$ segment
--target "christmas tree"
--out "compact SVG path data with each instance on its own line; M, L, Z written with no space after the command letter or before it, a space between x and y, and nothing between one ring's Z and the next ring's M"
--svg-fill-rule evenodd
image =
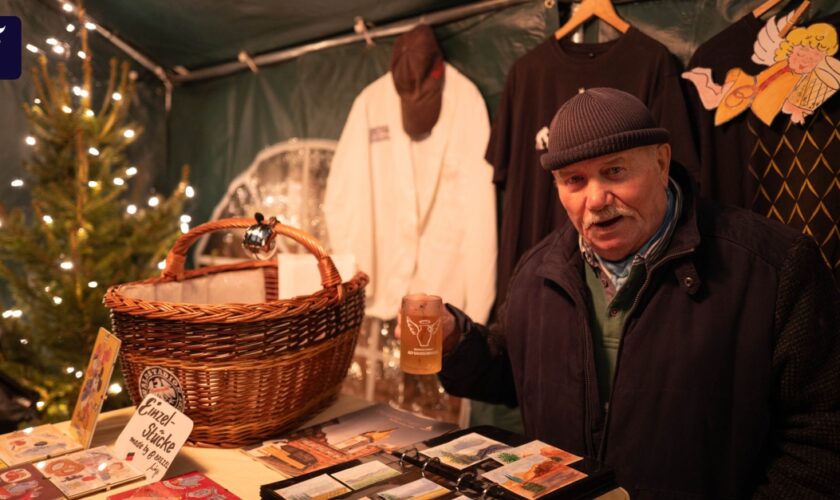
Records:
M0 205L0 280L4 280L15 303L4 305L0 329L0 370L41 393L38 405L46 422L69 418L99 326L110 327L109 311L102 305L103 293L111 285L149 277L156 273L179 232L188 230L189 217L181 215L185 197L192 197L192 188L186 184L186 167L180 184L170 197L152 196L144 207L129 203L127 185L137 171L125 156L126 147L141 134L138 126L130 121L129 110L136 87L127 63L110 62L110 77L103 94L93 95L91 61L84 22L80 22L81 83L73 86L67 66L61 61L54 69L42 53L32 73L32 83L37 96L33 104L23 104L32 130L25 142L33 148L31 159L23 165L28 177L12 183L31 190L31 211L16 210L7 214ZM119 394L116 385L106 407L117 407L129 404L126 393ZM121 383L121 375L116 374L114 382ZM85 16L79 7L79 21Z

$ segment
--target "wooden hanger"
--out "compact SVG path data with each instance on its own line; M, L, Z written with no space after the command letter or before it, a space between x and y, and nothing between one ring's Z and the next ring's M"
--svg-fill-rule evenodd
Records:
M602 20L622 33L626 33L631 26L619 16L610 0L583 0L567 22L555 32L554 36L557 40L561 39L588 20L594 16Z

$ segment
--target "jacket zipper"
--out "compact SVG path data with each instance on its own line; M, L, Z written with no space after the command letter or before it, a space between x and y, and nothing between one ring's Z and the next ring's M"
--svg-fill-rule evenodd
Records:
M684 251L665 257L654 264L646 273L645 280L635 297L633 302L627 313L620 340L617 353L615 370L613 377L610 395L605 406L605 417L602 436L597 457L598 462L603 462L606 449L606 445L611 414L612 402L619 371L622 349L627 330L628 321L631 317L640 300L647 287L654 272L665 264L676 259L693 253L694 249Z

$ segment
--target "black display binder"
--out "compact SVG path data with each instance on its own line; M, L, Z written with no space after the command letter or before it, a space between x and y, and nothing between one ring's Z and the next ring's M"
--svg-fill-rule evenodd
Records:
M520 500L524 498L488 480L480 478L481 474L501 466L497 461L488 459L461 470L442 464L439 459L422 456L422 450L440 445L473 432L514 447L531 442L525 437L493 426L478 426L449 433L391 453L378 453L365 458L336 465L293 478L261 486L261 499L274 500L284 499L275 491L324 474L331 474L360 464L364 461L378 460L402 471L402 475L390 482L374 485L336 497L343 500L351 500L363 497L377 498L377 493L401 484L425 477L451 490L450 494L438 498L446 500L462 495L472 498L491 498L503 500ZM586 477L543 496L539 499L572 500L594 498L618 487L612 469L592 459L585 458L568 466L587 474Z

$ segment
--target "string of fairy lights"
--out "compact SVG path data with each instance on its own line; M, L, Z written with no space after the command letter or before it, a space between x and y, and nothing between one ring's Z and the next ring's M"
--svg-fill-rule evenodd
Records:
M71 42L64 38L68 36L78 37L81 32L76 23L69 21L65 27L66 34L50 36L43 40L47 48L43 49L33 41L25 44L25 49L34 56L42 55L67 60L73 55L73 48ZM117 186L125 186L129 179L138 175L139 169L133 164L112 178L111 182ZM20 319L23 315L22 309L13 308L3 311L0 315L3 319L10 320ZM190 230L191 216L183 213L178 220L181 233L186 233ZM68 15L75 15L78 9L73 3L59 0L62 10ZM81 100L89 96L89 90L76 85L72 87L72 94ZM151 210L158 206L162 200L156 195L152 194L145 202ZM69 365L64 372L79 379L84 375L83 371ZM127 205L125 211L128 216L134 216L141 211L137 204L132 203ZM26 185L24 178L15 178L9 183L13 189L23 189ZM26 146L33 147L39 143L34 135L28 134L22 139ZM72 260L63 260L57 264L62 271L71 271L74 267ZM123 137L129 141L133 140L137 135L135 130L127 128L122 131ZM112 383L107 391L111 394L119 394L124 389L117 383ZM92 32L97 31L97 25L88 19L83 24L85 30ZM184 193L187 198L194 198L196 194L194 187L187 185ZM41 216L43 224L52 225L55 220L49 213ZM100 150L92 145L88 150L88 154L93 157L100 156ZM75 56L85 61L89 56L84 50L76 50ZM99 189L99 181L91 180L87 183L90 189ZM55 295L51 298L55 305L61 305L63 301L62 297ZM110 99L119 101L124 97L118 92L113 92ZM90 119L96 114L92 109L86 109L83 114ZM98 281L88 281L87 286L94 289L99 287ZM64 113L70 114L74 110L66 104L61 108ZM157 265L158 269L164 270L166 262L162 260ZM38 401L36 405L39 410L46 404L42 401ZM25 338L21 338L20 343L25 346L30 342ZM36 105L41 105L41 99L36 98L32 101ZM136 72L131 71L131 79L136 78ZM50 287L44 287L45 294L50 292ZM3 226L3 222L0 218L0 230Z

